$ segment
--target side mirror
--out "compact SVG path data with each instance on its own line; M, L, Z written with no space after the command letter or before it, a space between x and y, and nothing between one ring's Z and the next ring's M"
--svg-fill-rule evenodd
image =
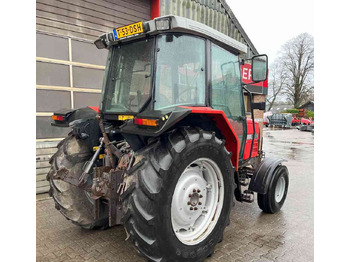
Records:
M265 81L267 78L268 70L268 59L267 55L257 55L252 58L252 81L254 82L258 82Z
M265 102L258 102L254 103L251 103L251 109L265 110L266 104Z

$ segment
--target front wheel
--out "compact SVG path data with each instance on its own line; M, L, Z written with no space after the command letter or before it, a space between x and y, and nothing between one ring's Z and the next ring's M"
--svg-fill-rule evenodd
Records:
M287 196L288 189L289 183L288 170L286 166L280 164L274 171L273 177L270 182L267 193L265 194L258 194L258 204L261 210L267 213L275 213L279 211L282 207L284 203Z
M129 235L129 239L143 256L152 261L202 261L212 253L216 244L222 240L223 232L228 222L233 199L234 184L233 175L234 175L229 153L224 146L224 142L218 139L215 134L191 128L174 131L166 137L161 137L159 141L137 153L136 159L142 159L134 165L134 170L126 181L134 181L129 184L123 196L124 200L124 212L123 223Z

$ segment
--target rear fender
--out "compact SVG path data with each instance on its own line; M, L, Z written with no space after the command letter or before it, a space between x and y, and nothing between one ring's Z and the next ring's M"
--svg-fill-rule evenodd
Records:
M237 136L235 132L229 122L224 112L220 110L213 109L209 107L188 107L182 106L185 108L191 109L191 113L194 114L204 114L208 116L212 117L212 119L216 124L217 127L225 138L226 142L225 146L228 151L232 153L231 158L232 165L237 169L238 169L239 152L239 141Z
M266 194L271 180L273 178L275 169L283 162L286 162L287 160L276 158L265 158L258 166L255 170L251 179L249 186L249 190L256 192L260 194Z
M54 116L58 116L62 117L62 120L52 120L51 124L52 126L61 127L69 127L69 123L73 121L81 119L85 120L90 119L95 119L96 116L99 111L98 107L84 107L86 108L72 109L62 109L53 113Z
M199 126L209 124L204 121L210 121L209 125L215 123L215 127L219 130L221 134L226 141L225 146L228 151L232 153L231 158L232 165L238 170L239 144L239 140L224 112L220 110L216 110L209 107L198 107L178 106L178 108L171 113L168 120L157 129L149 128L141 128L133 124L133 121L126 121L124 125L120 127L121 133L127 140L129 144L131 144L139 139L137 136L150 137L156 137L174 128L185 125L197 124L191 122L193 116L207 116L207 119L203 119ZM164 115L163 112L154 111L152 117L153 118L160 118ZM138 118L147 117L148 112L144 112L137 115ZM142 144L135 143L134 149L139 149ZM155 115L156 112L160 115Z
M58 111L54 113L54 116L61 116L60 120L52 120L51 125L57 127L66 127L64 128L71 127L73 132L74 136L84 142L88 146L90 150L93 150L93 147L99 144L99 138L102 136L96 116L99 111L97 108L84 107L86 108L75 109L77 110L67 109L63 109Z

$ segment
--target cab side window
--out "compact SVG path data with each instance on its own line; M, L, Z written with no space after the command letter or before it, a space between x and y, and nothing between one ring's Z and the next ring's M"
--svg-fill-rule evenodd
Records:
M240 82L240 74L238 56L235 55L227 51L216 45L212 44L212 50L211 48L212 58L212 108L224 111L227 117L233 119L238 119L239 117L244 115L243 108L242 94L242 90Z
M215 109L222 110L225 114L231 126L234 130L239 140L240 153L240 157L242 157L244 152L243 141L245 130L245 118L244 104L241 84L240 79L239 61L237 56L216 45L212 44L211 52L212 56L212 69L211 67L212 75L211 74L212 82L212 107Z

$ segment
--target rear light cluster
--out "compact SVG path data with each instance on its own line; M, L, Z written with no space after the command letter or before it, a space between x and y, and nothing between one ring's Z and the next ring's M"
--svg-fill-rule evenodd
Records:
M51 116L52 120L59 121L63 121L63 119L64 121L63 116L55 115L53 115Z
M139 125L147 126L151 126L155 127L159 125L158 120L159 119L145 119L139 118L135 118L133 119L134 123L134 124Z

